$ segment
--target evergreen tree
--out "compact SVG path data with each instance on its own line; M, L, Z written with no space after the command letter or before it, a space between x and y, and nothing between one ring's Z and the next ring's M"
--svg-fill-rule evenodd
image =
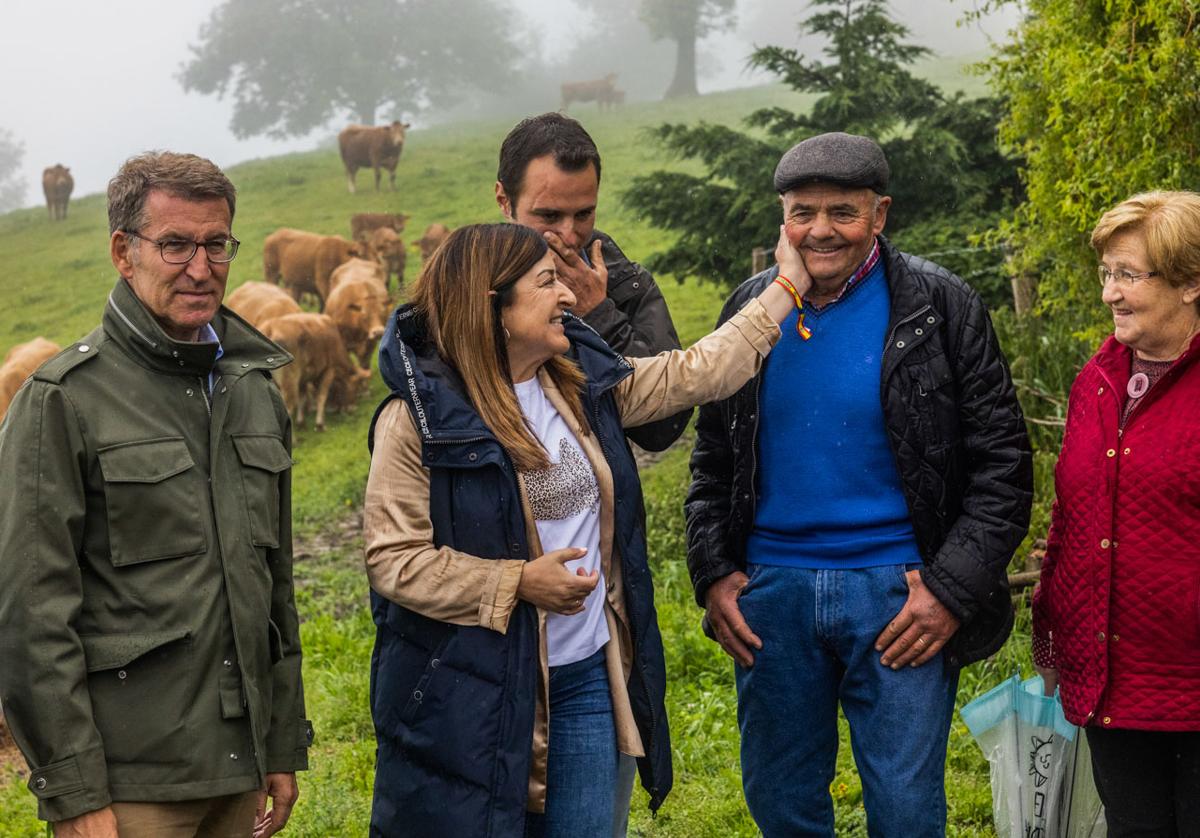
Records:
M773 243L780 220L779 204L772 192L772 174L780 156L797 141L830 130L870 135L882 144L892 169L890 193L896 198L889 213L888 233L915 251L952 251L942 263L980 280L993 303L1007 299L1006 281L1000 276L1001 253L978 252L969 247L972 235L994 224L996 214L1010 204L1019 189L1014 163L999 153L994 134L1001 110L998 99L946 98L937 87L913 75L908 68L929 51L904 42L909 30L889 17L885 0L813 0L819 11L800 24L800 31L826 37L825 62L806 60L797 50L771 46L754 51L749 65L769 70L798 92L820 94L809 113L799 113L777 108L759 110L746 119L750 133L710 124L660 126L652 132L668 150L681 157L698 159L708 172L702 176L660 171L636 179L624 198L651 223L680 233L674 245L647 260L652 269L732 285L747 276L751 249Z

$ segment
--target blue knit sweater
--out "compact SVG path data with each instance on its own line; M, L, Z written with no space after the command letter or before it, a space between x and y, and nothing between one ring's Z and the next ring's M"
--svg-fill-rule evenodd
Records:
M893 454L886 435L880 394L881 362L889 315L889 293L881 262L838 301L817 311L806 306L805 323L813 330L811 339L802 341L796 331L796 311L782 324L783 338L766 361L759 401L757 504L754 526L746 549L750 563L815 568L858 568L897 564L916 565L921 562Z

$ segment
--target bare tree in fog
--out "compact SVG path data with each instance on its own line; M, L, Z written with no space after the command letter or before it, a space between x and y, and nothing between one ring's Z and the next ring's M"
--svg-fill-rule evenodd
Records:
M24 200L27 184L20 175L20 168L24 155L23 145L14 139L9 131L0 128L0 212L6 212L21 206Z
M734 19L734 0L641 0L640 15L655 39L670 39L676 42L676 58L674 76L663 98L697 95L696 72L696 42L712 32L732 26Z
M201 29L200 42L190 47L193 57L182 66L179 79L185 89L234 99L231 130L240 137L262 134L279 137L304 134L345 115L371 125L382 108L397 117L451 101L465 89L498 90L511 73L517 54L511 35L513 17L492 0L293 0L224 0Z

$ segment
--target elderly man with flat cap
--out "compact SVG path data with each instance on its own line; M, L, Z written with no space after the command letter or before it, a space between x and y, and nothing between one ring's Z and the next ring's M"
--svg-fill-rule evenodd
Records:
M959 669L998 650L1014 622L1005 568L1028 528L1032 491L1031 451L1010 375L980 296L961 279L933 262L900 252L882 236L891 199L885 195L890 171L882 149L869 138L833 132L804 140L782 156L775 174L787 238L802 256L812 284L759 375L731 398L700 408L687 509L689 568L708 631L735 661L744 791L751 813L766 837L834 835L830 785L836 771L838 704L848 720L871 836L941 836L945 829L944 761ZM745 281L725 303L721 322L770 282L804 286L772 268Z

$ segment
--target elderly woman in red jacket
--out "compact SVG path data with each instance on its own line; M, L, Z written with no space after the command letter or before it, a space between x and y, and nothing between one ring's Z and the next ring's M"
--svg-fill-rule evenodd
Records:
M1067 719L1086 728L1097 786L1106 808L1110 836L1200 836L1200 230L1200 195L1189 192L1152 192L1134 196L1104 214L1092 234L1103 301L1113 313L1114 333L1080 372L1072 388L1062 451L1056 469L1056 498L1042 580L1033 600L1034 659L1050 693L1058 685Z

